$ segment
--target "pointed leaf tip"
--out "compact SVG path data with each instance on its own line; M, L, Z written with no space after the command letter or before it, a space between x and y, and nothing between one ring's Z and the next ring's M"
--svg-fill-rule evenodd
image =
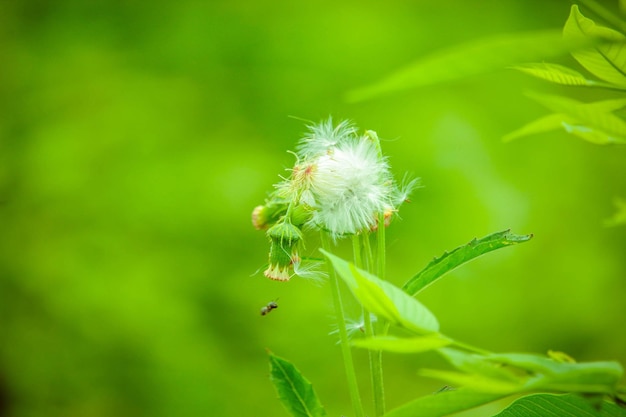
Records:
M421 271L413 277L402 287L405 292L412 296L419 292L451 270L484 254L501 248L528 241L534 236L532 234L524 235L513 234L508 229L503 231L494 233L485 237L478 239L474 239L467 244L459 247L449 252L446 251L441 257L436 257Z

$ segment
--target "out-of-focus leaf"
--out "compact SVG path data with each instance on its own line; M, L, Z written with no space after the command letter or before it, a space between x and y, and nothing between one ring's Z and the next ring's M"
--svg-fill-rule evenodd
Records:
M564 39L558 31L550 30L503 35L499 35L472 41L437 52L423 58L399 70L378 82L368 86L354 90L348 93L347 97L348 101L358 101L367 99L387 93L446 82L452 81L497 70L513 65L529 62L541 61L560 56L572 51L594 45L597 41L586 36L573 39Z
M547 394L533 394L516 400L504 410L493 417L545 417L549 416L568 417L578 417L582 416L593 417L622 417L626 416L626 409L621 408L614 404L607 402L600 403L602 407L598 409L590 402L578 395L572 394L561 395Z
M430 369L423 369L419 371L419 375L431 378L438 379L455 386L462 386L477 392L492 393L497 394L510 395L517 392L523 388L523 381L508 381L477 374L471 374L459 372Z
M626 143L626 121L605 109L614 107L622 103L626 103L626 100L612 100L608 102L599 102L603 104L586 104L567 97L552 95L547 95L532 93L528 93L529 96L554 112L566 115L564 128L572 133L576 134L587 140L591 140L595 143ZM575 124L570 122L575 121Z
M447 390L430 395L421 397L405 404L386 413L383 417L437 417L446 416L453 413L471 409L497 400L506 397L506 394L482 393L469 390L464 388Z
M617 86L626 87L626 36L612 29L596 25L594 21L582 15L577 5L572 5L569 17L563 29L563 38L573 41L581 41L585 39L600 38L611 42L598 44L594 48L571 51L574 58L587 70L599 78Z
M604 145L609 144L620 143L624 141L624 139L615 137L610 135L605 132L591 128L587 126L583 125L571 124L563 121L562 125L566 132L578 137L588 142L599 145Z
M615 394L617 385L623 374L623 369L618 362L594 362L578 363L560 362L541 355L509 353L505 354L477 354L451 348L443 348L438 351L456 368L475 378L466 378L453 374L447 375L440 372L434 375L432 371L427 371L432 376L442 377L451 376L450 382L459 384L464 383L468 388L479 391L502 393L502 388L498 387L498 380L510 391L527 392L542 390L561 392L576 392L590 394Z
M344 280L356 298L366 310L397 325L401 326L418 334L438 332L439 325L434 315L424 306L414 298L409 296L399 288L388 282L384 281L365 271L358 269L353 265L328 252L321 250L324 255L329 259L340 277Z
M443 347L451 344L453 341L440 334L436 333L417 337L405 338L401 338L390 336L383 336L364 339L353 340L352 344L357 347L366 348L372 350L378 350L397 353L419 353Z
M586 79L581 73L567 67L561 65L548 63L533 63L531 64L525 64L514 66L512 68L539 78L558 84L576 86L594 86L594 81Z
M510 354L492 354L486 357L488 361L525 370L536 375L534 379L529 381L528 388L543 389L565 392L598 393L612 394L623 375L623 368L618 362L585 362L577 363L559 362L541 355L508 353Z
M435 258L421 271L413 277L402 287L405 292L413 296L446 273L467 262L479 256L491 251L504 247L528 241L532 238L532 235L517 235L510 232L510 229L505 231L497 232L479 239L474 239L467 244L459 247L449 252L445 252L442 256Z
M626 199L617 198L613 201L616 207L616 210L612 217L606 220L605 223L606 226L610 226L626 225Z
M566 115L561 113L555 113L543 117L527 124L520 128L504 136L503 141L508 142L529 135L546 132L562 128L567 132L575 135L584 140L597 144L620 143L625 139L616 137L605 132L585 126L581 122L570 115ZM614 99L588 103L574 102L588 110L581 109L578 111L602 112L610 112L622 109L626 106L626 99Z
M327 415L323 407L319 401L313 389L312 385L299 371L293 364L286 360L278 357L270 353L270 378L278 393L280 400L293 417L324 417Z
M562 123L565 117L563 114L550 114L529 123L514 131L509 133L501 138L505 143L522 137L554 130L557 130L563 127Z
M523 370L517 369L513 367L503 367L502 364L496 361L490 361L486 355L471 353L454 348L443 348L438 351L451 365L467 374L500 381L508 385L520 386L528 381L529 373Z

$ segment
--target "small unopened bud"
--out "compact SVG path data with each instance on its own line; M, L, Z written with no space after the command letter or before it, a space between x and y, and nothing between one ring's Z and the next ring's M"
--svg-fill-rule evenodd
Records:
M298 248L302 238L302 233L298 227L286 221L283 221L271 227L266 233L270 241L269 267L263 274L270 279L281 281L287 281L291 278L290 269L293 264L299 262Z
M260 205L254 208L252 214L252 225L258 230L265 230L273 224L276 223L286 210L287 204L271 201L264 205Z
M312 218L313 212L312 208L305 204L300 204L294 208L291 214L291 222L295 225L300 226L308 222Z

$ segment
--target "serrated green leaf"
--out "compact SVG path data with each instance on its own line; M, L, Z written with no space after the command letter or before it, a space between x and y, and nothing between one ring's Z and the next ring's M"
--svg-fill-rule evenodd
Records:
M585 68L594 75L603 80L621 87L626 87L626 36L612 29L596 25L594 21L582 15L577 5L572 5L570 13L563 30L563 38L575 41L581 41L585 39L600 38L611 42L597 45L590 49L584 49L571 52L575 59Z
M270 378L278 393L280 400L291 415L295 417L326 417L327 415L316 395L311 384L299 371L295 366L288 361L270 353Z
M367 99L387 93L442 83L503 69L508 66L529 62L541 61L562 55L583 47L587 48L596 43L594 39L585 37L572 40L564 40L561 34L557 31L537 31L504 35L499 35L472 41L440 51L420 59L416 62L397 71L378 82L368 86L354 90L348 93L347 97L348 101L358 101Z
M532 235L517 235L510 232L510 229L505 231L497 232L480 239L474 239L467 244L445 253L438 258L434 258L425 268L409 280L402 288L409 295L415 295L446 273L467 262L484 254L500 248L528 241L532 238Z
M504 410L493 417L579 417L583 416L592 417L626 417L626 409L621 408L614 404L606 402L601 402L601 408L597 408L589 401L575 394L558 395L550 394L533 394L516 400Z
M405 404L386 413L383 417L437 417L446 416L453 413L471 409L497 400L506 397L506 394L483 393L475 392L461 387L460 389L448 390L443 391L416 399Z
M434 315L423 305L415 299L409 296L399 288L389 282L381 280L368 272L358 269L352 264L328 252L321 250L324 255L330 260L334 268L350 289L356 298L366 310L397 325L401 326L418 334L438 332L439 325Z
M592 141L595 143L626 143L626 121L605 109L616 107L618 104L626 102L622 99L595 103L582 103L573 99L566 97L554 95L548 95L533 93L528 93L528 96L556 113L565 115L563 126L569 133L575 134L586 140Z
M550 114L527 124L520 128L514 131L509 133L502 138L505 143L525 136L561 129L563 127L562 123L565 116L561 114Z
M533 63L514 66L512 68L544 80L546 80L557 84L575 86L594 86L594 81L586 79L581 73L567 67L561 65L548 63Z
M450 345L453 341L440 334L436 333L417 337L405 338L401 338L390 336L384 336L362 339L357 339L352 342L353 346L374 350L378 350L397 353L420 353Z

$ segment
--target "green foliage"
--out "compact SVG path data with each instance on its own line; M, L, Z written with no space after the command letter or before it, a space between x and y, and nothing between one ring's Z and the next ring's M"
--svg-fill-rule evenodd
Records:
M474 391L463 388L457 389L446 389L428 396L424 396L409 402L386 413L384 417L437 417L446 416L454 413L471 409L497 400L507 396L506 394L484 393Z
M626 416L626 410L606 401L601 403L596 407L587 400L576 394L557 395L551 394L534 394L519 399L514 402L508 407L493 417L545 417L549 416L560 417L578 417L582 416L593 417L621 417Z
M464 374L454 374L446 372L428 370L427 375L437 377L481 392L512 393L530 392L544 390L550 392L576 392L588 394L600 394L615 395L617 385L623 375L623 370L620 364L615 362L603 362L573 363L561 362L542 355L510 353L506 354L486 354L468 353L458 349L450 348L443 348L438 351L456 368L461 370Z
M557 64L543 63L529 64L513 67L521 71L554 83L573 86L591 86L622 90L626 87L626 36L612 29L597 25L594 21L582 15L577 5L573 5L563 30L563 37L572 42L583 42L587 40L597 39L601 40L592 47L573 50L571 54L581 66L602 81L589 80L577 71ZM567 132L594 144L626 144L626 122L612 112L624 107L626 100L621 99L600 101L593 103L584 103L564 96L530 94L531 97L555 113L536 120L504 136L503 140L508 141L524 136L562 128Z
M501 248L528 241L532 238L532 235L517 235L510 232L510 230L505 230L491 234L480 239L474 239L467 244L459 247L449 252L445 252L442 256L435 258L421 271L409 280L402 288L409 295L415 295L448 272L463 264L468 262L484 254Z
M288 361L270 353L270 378L275 387L280 399L285 407L293 417L325 417L327 414L318 399L313 389L312 385L299 371L295 366Z
M381 318L419 334L425 334L439 331L439 325L434 315L417 300L409 296L405 292L388 282L381 280L368 272L357 268L353 265L330 253L322 250L323 254L328 258L339 275L344 281L365 309L375 314Z
M582 74L574 70L564 66L556 64L544 63L536 63L532 64L525 64L514 66L512 68L534 76L557 84L575 86L592 86L596 85L596 82L585 78Z
M564 38L575 42L596 38L609 41L608 43L599 44L592 48L573 51L572 56L586 69L597 77L603 80L620 87L626 87L626 36L612 29L596 25L594 21L582 15L579 10L577 5L572 5L569 17L565 24L563 31Z
M438 416L474 407L508 395L541 392L575 392L593 396L606 395L613 397L617 396L617 385L623 375L623 369L618 362L600 362L576 363L568 356L560 352L551 352L549 356L517 353L495 354L470 347L436 332L439 327L432 327L429 334L425 332L426 326L435 318L422 305L395 286L355 267L351 264L327 252L323 251L339 275L346 283L363 307L378 316L421 336L403 338L386 336L372 337L354 342L353 345L377 351L381 350L398 353L417 353L436 349L456 370L422 369L420 375L443 380L456 386L462 386L463 390L441 393L413 401L386 414L393 417L408 416L413 414ZM406 286L413 295L448 271L480 255L508 245L528 241L533 235L513 235L508 230L493 234L456 249L431 262L424 272Z
M595 43L595 39L585 38L577 38L573 40L564 40L561 34L556 31L539 31L506 35L498 35L470 42L441 51L425 57L410 65L397 71L380 81L371 85L351 91L346 98L351 101L358 101L372 98L380 95L403 90L457 80L468 77L499 70L508 66L557 57L574 50L586 47Z

